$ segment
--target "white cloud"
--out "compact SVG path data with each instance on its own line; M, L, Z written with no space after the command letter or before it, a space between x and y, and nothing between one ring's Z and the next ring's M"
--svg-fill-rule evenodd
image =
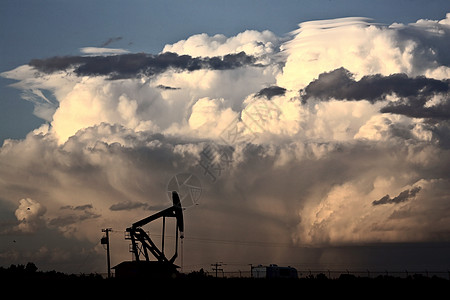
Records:
M260 56L271 54L277 51L281 39L271 32L267 30L260 32L253 30L248 30L231 37L227 37L221 34L210 36L204 33L191 36L188 39L179 41L173 44L165 45L163 52L174 52L183 55L190 55L194 57L200 56L204 57L221 56L234 53L238 53L244 51L247 55Z
M156 128L153 123L165 123L161 115L161 99L156 89L152 88L147 84L134 80L109 81L101 77L95 77L93 78L84 78L81 82L77 83L69 93L59 100L59 106L54 115L51 125L60 142L64 142L79 130L105 122L113 124L120 124L132 129L150 130Z
M95 56L103 56L116 55L129 53L129 51L124 49L111 48L93 47L82 47L84 48L80 48L81 53L88 55Z
M44 225L43 216L46 212L46 208L38 202L30 198L24 198L19 201L19 207L15 210L15 215L19 223L17 226L17 231L25 233L32 233L36 231Z
M237 113L228 108L223 108L224 99L218 99L200 98L192 107L192 112L189 118L188 122L191 129L198 132L198 136L205 138L216 139L227 126L237 117Z
M281 46L286 56L286 63L281 74L277 78L277 84L289 89L296 90L303 88L320 74L342 67L355 74L357 78L370 74L380 74L387 75L395 73L405 73L410 76L425 75L440 79L448 77L448 59L444 54L449 46L450 27L445 22L419 20L417 23L407 25L395 24L388 26L376 24L365 18L342 18L333 20L313 21L300 23L297 30L292 32L293 38Z

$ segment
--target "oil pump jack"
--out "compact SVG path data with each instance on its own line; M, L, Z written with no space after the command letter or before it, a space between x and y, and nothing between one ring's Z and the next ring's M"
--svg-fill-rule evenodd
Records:
M183 239L184 235L183 210L179 196L177 192L173 190L172 195L172 206L136 222L126 229L125 238L131 240L131 247L130 252L132 252L134 260L123 262L113 268L116 270L116 277L143 277L156 278L173 277L178 274L177 267L174 263L178 255L178 238ZM175 218L176 222L175 231L176 231L175 246L175 250L173 255L169 260L164 253L165 231L165 218ZM141 227L159 219L162 218L162 229L161 251L150 237L150 235ZM152 255L156 260L150 260Z

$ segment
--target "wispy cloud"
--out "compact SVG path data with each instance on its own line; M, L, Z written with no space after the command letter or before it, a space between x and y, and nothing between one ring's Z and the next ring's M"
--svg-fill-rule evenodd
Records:
M108 39L99 46L102 47L106 47L110 45L112 43L120 41L124 38L120 36L116 37L112 37Z
M117 55L129 53L129 51L124 49L113 48L97 47L82 47L84 48L80 48L80 52L88 56L102 56Z

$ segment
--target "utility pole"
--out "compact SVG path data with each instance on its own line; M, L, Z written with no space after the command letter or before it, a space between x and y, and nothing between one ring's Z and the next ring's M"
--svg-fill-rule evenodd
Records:
M110 258L109 238L109 232L112 231L112 228L105 228L107 229L102 229L102 232L105 232L106 236L101 239L101 244L106 244L107 249L107 264L108 274L108 278L111 278Z
M223 271L223 269L221 268L217 268L221 266L222 266L223 263L221 262L216 262L215 264L211 264L213 271L215 271L215 276L217 279L218 275L218 271L224 272Z

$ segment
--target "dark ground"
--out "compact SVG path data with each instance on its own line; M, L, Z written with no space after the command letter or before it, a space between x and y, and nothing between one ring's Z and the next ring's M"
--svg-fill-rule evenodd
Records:
M387 299L399 298L404 300L408 297L431 299L447 299L450 292L450 280L438 277L428 277L421 275L412 275L407 278L401 278L389 276L379 276L374 278L360 277L345 274L336 279L328 279L325 275L311 276L306 278L292 279L221 278L215 278L200 272L195 272L172 279L120 279L116 278L106 279L97 274L85 274L71 275L54 271L46 272L38 271L34 264L29 263L25 265L12 265L7 268L0 267L0 285L4 293L21 299L30 296L43 296L47 298L70 299L92 299L110 297L117 299L145 298L174 299L181 297L193 296L197 298L237 298L241 299L249 297L253 299L271 297L278 299L285 297L300 299L305 297L319 299L339 296L347 298L370 299L382 298Z

